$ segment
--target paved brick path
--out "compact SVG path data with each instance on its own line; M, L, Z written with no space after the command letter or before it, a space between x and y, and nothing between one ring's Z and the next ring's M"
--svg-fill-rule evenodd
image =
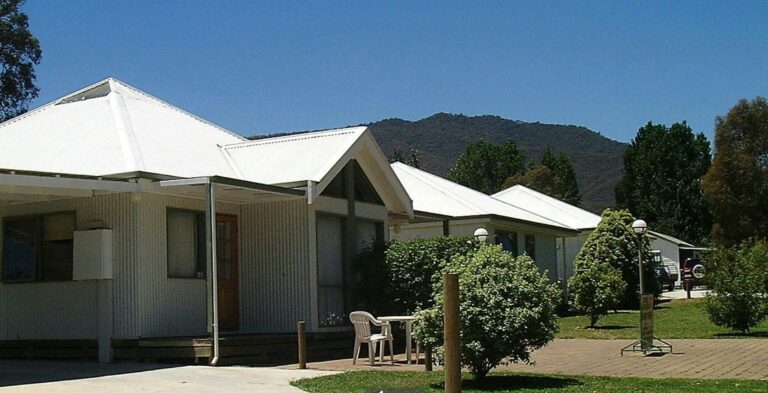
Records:
M556 340L546 347L534 353L535 365L514 365L496 369L536 373L554 373L574 375L589 375L649 377L653 378L760 379L768 380L768 339L668 340L674 346L674 353L661 356L644 356L640 354L630 353L620 357L620 349L633 342L630 340L595 340L572 339L568 340ZM423 370L423 365L405 365L401 355L396 357L398 363L392 366L385 357L384 366L368 367L366 358L359 360L357 366L351 366L351 359L309 364L311 368L325 370L369 370L373 369L398 371L411 370Z

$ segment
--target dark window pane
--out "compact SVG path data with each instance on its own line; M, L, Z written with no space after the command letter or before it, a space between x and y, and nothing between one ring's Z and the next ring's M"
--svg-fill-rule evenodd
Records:
M33 280L35 277L35 262L38 256L38 251L39 227L37 218L30 218L21 220L11 220L5 221L4 230L4 243L3 280Z
M535 260L536 256L535 251L535 236L533 235L525 235L525 251L528 256Z
M73 236L75 228L75 215L71 213L63 214L48 215L43 217L42 258L40 272L40 279L45 281L72 280L73 258Z
M517 240L518 242L517 232L497 232L495 239L496 244L502 245L503 249L511 253L515 256L519 256Z
M40 279L43 281L52 281L71 280L73 267L73 240L63 240L59 241L44 242L42 248L42 262Z

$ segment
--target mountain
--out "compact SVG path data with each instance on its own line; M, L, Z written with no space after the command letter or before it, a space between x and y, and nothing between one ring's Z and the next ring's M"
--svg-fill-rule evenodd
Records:
M623 154L626 144L609 139L596 132L582 126L532 123L506 119L498 116L485 115L472 117L459 114L438 113L420 120L410 121L394 118L367 124L387 156L392 158L394 150L398 148L407 156L412 148L421 151L421 168L437 175L445 177L467 145L479 139L499 143L514 139L520 148L524 150L529 158L538 162L544 150L550 145L555 152L561 152L568 156L574 166L582 197L581 207L599 214L605 208L614 205L614 188L619 180L623 163ZM265 137L260 135L252 138Z

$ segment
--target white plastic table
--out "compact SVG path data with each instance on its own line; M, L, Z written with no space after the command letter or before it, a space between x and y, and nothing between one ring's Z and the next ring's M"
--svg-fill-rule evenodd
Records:
M411 352L412 346L411 329L413 321L416 319L414 316L384 316L376 318L381 321L394 322L399 322L404 323L405 327L406 349L406 358L407 364L411 364ZM418 358L416 361L418 362Z

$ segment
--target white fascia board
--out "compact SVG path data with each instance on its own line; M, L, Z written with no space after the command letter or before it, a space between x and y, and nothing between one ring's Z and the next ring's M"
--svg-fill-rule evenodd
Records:
M158 182L161 188L162 187L188 186L193 185L204 185L210 183L210 177L194 177L196 178L177 179L167 180L163 180Z
M140 191L141 186L136 183L117 181L90 179L55 177L8 174L0 174L0 185L18 186L25 187L35 187L54 188L73 189L96 190L118 192L129 192Z

